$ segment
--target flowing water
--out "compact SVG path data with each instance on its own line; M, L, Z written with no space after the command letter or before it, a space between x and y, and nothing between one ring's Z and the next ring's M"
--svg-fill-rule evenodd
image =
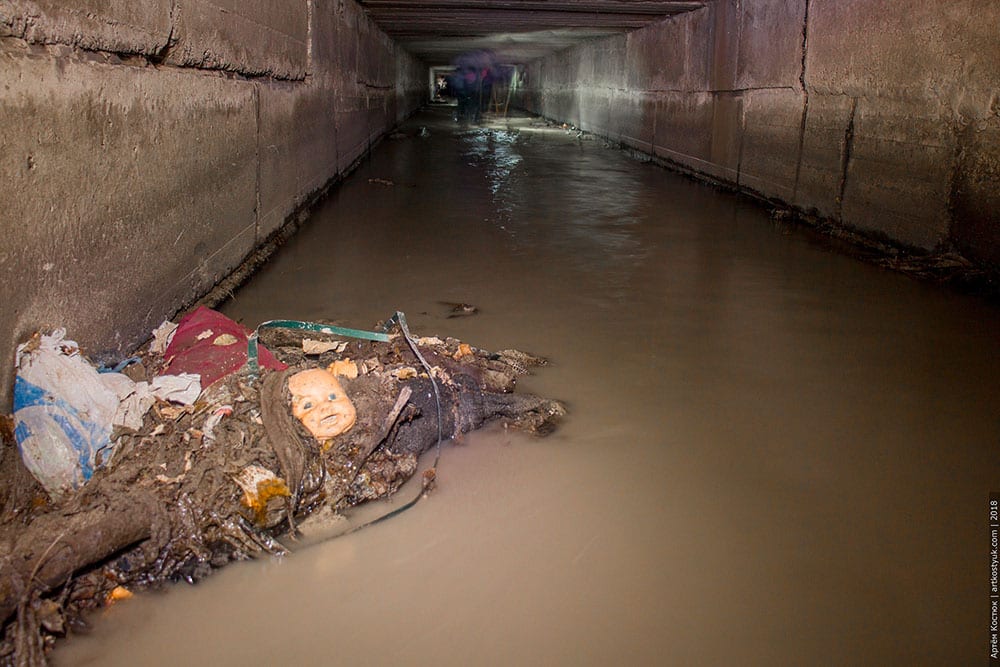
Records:
M984 664L988 649L990 549L986 523L988 493L1000 490L1000 308L840 256L802 231L772 221L756 204L634 160L602 143L522 118L506 128L459 128L439 109L421 114L404 129L427 125L431 136L385 141L223 310L251 325L270 318L327 319L364 329L400 309L417 335L454 336L491 350L514 347L549 357L552 364L521 382L521 389L566 400L571 414L557 433L540 441L492 428L445 447L437 489L413 509L388 522L284 558L231 566L198 585L133 599L98 616L94 635L69 641L55 654L59 665L864 665ZM443 301L476 304L479 314L453 319Z

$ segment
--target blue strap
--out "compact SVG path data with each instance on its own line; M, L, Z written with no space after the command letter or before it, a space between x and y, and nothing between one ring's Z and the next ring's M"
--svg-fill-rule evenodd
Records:
M247 371L251 379L255 379L260 373L259 360L258 337L261 330L271 328L281 328L314 332L319 333L380 342L389 342L390 336L383 332L388 330L390 323L397 322L402 313L397 312L387 323L382 332L375 332L341 327L310 322L291 320L272 320L261 323L249 337L247 344Z

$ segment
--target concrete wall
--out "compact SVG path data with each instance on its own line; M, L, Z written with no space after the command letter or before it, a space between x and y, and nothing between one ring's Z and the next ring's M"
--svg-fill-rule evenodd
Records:
M684 14L622 37L594 41L530 64L524 105L532 111L614 139L688 169L878 237L924 250L957 250L981 265L1000 271L1000 27L1000 3L964 0L947 3L907 0L886 3L834 0L717 0L700 10Z
M63 326L94 355L120 355L144 340L151 328L209 290L309 198L355 162L381 134L424 102L426 70L381 33L352 0L302 0L288 3L224 0L69 0L0 0L0 304L0 410L10 409L13 347L36 330Z

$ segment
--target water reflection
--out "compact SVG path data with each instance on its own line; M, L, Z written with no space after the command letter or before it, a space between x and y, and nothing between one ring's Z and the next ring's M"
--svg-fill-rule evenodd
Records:
M542 247L559 254L561 259L583 271L599 273L606 283L615 287L609 298L623 298L635 265L647 256L636 234L638 202L649 195L642 182L636 179L634 165L610 165L603 158L603 149L580 151L567 161L564 151L551 156L533 146L531 164L523 164L520 148L525 136L521 130L481 128L464 134L467 164L485 176L493 200L489 220L522 247ZM554 138L567 143L567 136Z

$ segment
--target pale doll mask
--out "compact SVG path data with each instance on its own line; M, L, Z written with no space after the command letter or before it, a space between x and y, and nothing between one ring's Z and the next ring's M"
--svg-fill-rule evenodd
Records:
M356 420L356 410L335 376L325 369L310 369L292 375L288 381L288 389L292 396L291 403L292 413L317 440L325 440L346 432L353 426Z

